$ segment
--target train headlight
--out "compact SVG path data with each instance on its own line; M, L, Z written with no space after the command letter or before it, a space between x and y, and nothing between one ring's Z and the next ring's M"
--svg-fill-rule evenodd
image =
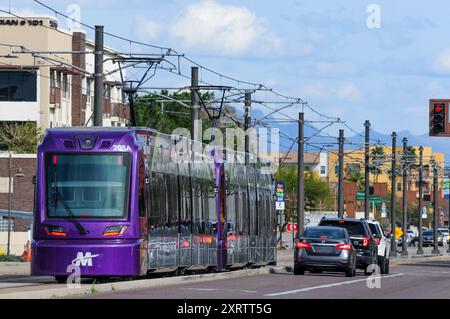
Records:
M120 226L109 226L105 228L103 235L106 236L110 237L113 236L119 236L124 234L127 229L127 226L122 225Z

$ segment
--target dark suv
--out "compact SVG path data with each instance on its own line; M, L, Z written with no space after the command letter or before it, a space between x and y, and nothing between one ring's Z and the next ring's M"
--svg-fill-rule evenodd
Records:
M377 244L368 224L367 220L363 219L337 218L324 218L320 221L319 226L328 226L345 228L349 234L351 242L356 251L356 267L359 269L363 269L366 275L370 275L373 271L368 271L368 265L377 265Z

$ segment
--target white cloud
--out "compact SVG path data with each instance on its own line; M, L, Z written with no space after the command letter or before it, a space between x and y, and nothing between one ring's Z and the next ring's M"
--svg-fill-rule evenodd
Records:
M228 55L235 55L250 51L257 54L278 51L281 45L281 41L273 32L269 31L264 19L257 17L255 13L243 6L227 5L223 5L213 0L202 0L201 2L189 5L170 29L170 35L174 40L181 41L181 45L185 48L206 52L220 53Z
M300 92L302 96L304 96L306 100L312 99L316 99L322 101L333 100L337 98L343 101L356 101L361 100L362 94L359 88L353 83L345 83L340 85L328 84L323 83L319 81L315 81L317 82L312 82L300 88Z
M146 39L152 40L157 38L161 35L162 28L160 24L152 20L147 19L140 15L136 17L135 22L135 28L139 37L142 39Z
M433 69L438 72L449 72L450 70L450 47L439 54L436 58L433 64Z
M354 101L358 101L361 97L361 93L357 86L355 84L351 83L347 83L337 88L336 93L336 95L340 98L344 100Z
M328 76L342 76L343 74L348 75L352 75L356 73L357 72L357 68L355 64L347 63L343 63L323 62L318 62L315 67L317 72L321 75Z

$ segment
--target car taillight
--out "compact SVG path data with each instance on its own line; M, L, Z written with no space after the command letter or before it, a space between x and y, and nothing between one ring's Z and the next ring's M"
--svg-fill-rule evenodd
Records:
M381 238L375 238L375 242L378 246L380 244L381 240Z
M339 250L351 250L352 248L351 244L340 244L336 246L336 249Z
M370 242L370 237L368 236L364 236L363 239L363 247L368 247Z
M297 242L296 247L298 249L306 249L311 248L311 244L310 244L306 242Z
M46 228L45 229L48 235L58 237L62 237L66 236L66 233L64 228L60 226L46 226Z
M103 235L106 236L110 237L113 236L119 236L124 234L127 229L127 226L123 226L108 226L104 231Z

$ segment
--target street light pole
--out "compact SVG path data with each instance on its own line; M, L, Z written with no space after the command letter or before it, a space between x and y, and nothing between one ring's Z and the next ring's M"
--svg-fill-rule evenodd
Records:
M392 134L392 152L391 185L391 235L392 233L391 240L391 256L396 257L397 255L397 250L395 234L396 226L395 202L396 180L396 139L397 135L395 131Z
M407 180L408 174L407 169L408 165L407 156L407 144L408 140L405 136L402 141L403 141L403 187L402 192L403 190L402 209L402 229L403 233L402 244L402 251L401 255L404 256L408 256L407 243Z
M419 196L418 219L419 217L418 223L419 233L418 240L419 238L418 245L417 255L423 255L423 239L422 234L423 222L422 217L423 195L423 148L424 147L420 146L419 151Z

